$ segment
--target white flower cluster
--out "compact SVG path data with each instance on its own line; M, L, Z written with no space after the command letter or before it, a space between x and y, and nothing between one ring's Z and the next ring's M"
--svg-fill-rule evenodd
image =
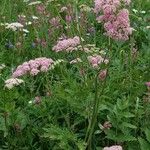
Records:
M144 14L146 14L146 11L145 10L139 11L135 9L132 9L132 10L135 14L139 13Z
M34 1L36 2L32 2L28 4L29 6L34 5L40 4L42 2L40 1Z
M104 147L103 150L123 150L121 146L117 145L113 145L115 146L108 147Z
M79 6L81 11L84 12L91 12L92 8L91 8L87 5L83 4Z
M18 31L16 30L23 31L24 33L28 33L30 32L26 29L24 29L24 25L20 24L22 23L17 22L14 22L10 23L2 23L0 24L1 26L5 26L6 29L11 29L13 31Z
M54 69L55 67L56 66L65 61L63 59L59 59L55 61L54 62L50 68L50 69Z
M70 64L74 64L82 62L83 61L79 58L77 58L72 60L71 59Z
M34 5L36 5L42 3L41 1L34 1L30 2L30 0L23 0L23 2L28 3L29 6Z
M26 3L30 1L28 0L23 0L23 2L27 2Z
M4 28L9 29L13 29L11 30L16 31L18 29L22 29L24 27L21 23L15 22L11 23L10 24L8 23L5 24L6 27Z
M6 88L11 89L15 86L17 86L21 84L22 83L23 83L25 82L21 79L15 78L11 78L5 81L5 86Z
M37 20L38 18L38 17L33 15L32 18L33 20Z

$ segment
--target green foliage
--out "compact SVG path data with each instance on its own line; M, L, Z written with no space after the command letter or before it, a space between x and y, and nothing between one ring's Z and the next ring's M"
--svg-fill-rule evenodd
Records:
M150 145L148 142L140 137L138 139L139 141L141 150L144 150L149 149Z
M97 23L95 14L91 11L82 11L81 8L88 10L93 8L93 0L49 0L41 0L42 4L38 5L29 6L28 3L21 0L1 0L0 3L0 150L86 150L88 145L90 150L102 150L105 146L121 145L124 150L150 150L150 90L145 86L145 82L150 81L150 32L149 25L150 17L149 0L133 0L130 9L131 26L135 29L129 41L124 42L109 40L104 34L103 24ZM64 61L48 72L44 72L40 73L36 76L27 75L20 78L26 82L9 90L5 86L5 81L11 77L12 73L16 67L24 62L38 57L48 57L54 60L63 59ZM56 53L51 49L62 35L68 37L79 36L82 40L81 48L89 48L91 53L86 53L82 51L66 52L60 52ZM92 67L87 58L93 54L101 55L109 59L109 63L100 65L100 70ZM25 33L21 31L14 31L6 29L4 23L18 22L19 20L30 33ZM98 75L98 80L95 80L98 72L106 68L108 72L107 77L103 81ZM50 23L52 19L57 22L54 18L59 17L60 21L58 26L54 26ZM74 64L68 63L78 57L82 59L82 62ZM72 16L73 21L69 24L65 18L67 13ZM59 10L65 6L69 8L66 13ZM6 64L5 68L1 69L1 64ZM92 132L90 142L87 139ZM44 6L44 11L40 12L41 7ZM31 26L25 24L32 22ZM33 16L39 18L34 20ZM132 51L133 46L136 52ZM20 20L19 16L23 16ZM90 33L89 29L93 30Z
M44 131L44 135L41 137L48 138L50 142L55 143L52 149L60 149L64 150L68 149L72 150L71 149L83 150L85 149L84 146L84 142L82 141L80 141L76 138L78 137L66 128L63 129L52 125L51 126L43 129Z

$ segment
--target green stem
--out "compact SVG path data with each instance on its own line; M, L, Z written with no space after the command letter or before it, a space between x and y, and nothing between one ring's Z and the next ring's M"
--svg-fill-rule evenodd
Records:
M101 68L100 68L97 73L95 77L95 95L93 107L92 119L91 120L88 127L85 138L85 143L86 141L88 150L91 150L92 149L91 145L93 133L94 133L94 129L96 124L98 114L99 102L100 102L99 100L102 95L103 92L105 88L107 76L106 74L106 77L103 83L102 88L98 96L98 79L99 73L101 70ZM109 50L111 50L111 43L109 38ZM107 73L108 75L108 70L110 66L111 62L110 64L110 60L107 68ZM105 59L106 61L107 54L106 54L104 59L102 63L104 63Z
M96 122L97 117L98 113L97 115L98 111L98 107L99 103L98 96L98 75L96 75L95 82L95 96L94 103L93 112L92 119L91 123L93 123L89 126L91 126L91 128L88 139L87 140L87 144L89 149L91 149L91 141L94 129Z
M98 113L99 108L99 104L100 102L98 98L100 98L101 97L103 92L105 88L106 82L106 78L103 84L102 88L100 92L100 95L98 95L98 78L99 72L98 72L95 79L95 95L94 104L92 118L91 124L89 129L90 129L88 138L87 139L87 145L89 150L93 149L91 148L92 136L94 132L94 129L96 124Z

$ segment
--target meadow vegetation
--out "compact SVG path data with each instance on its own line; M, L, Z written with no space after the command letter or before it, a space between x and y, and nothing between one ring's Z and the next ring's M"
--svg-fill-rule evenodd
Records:
M150 46L150 0L45 0L38 1L34 0L1 0L0 3L0 150L150 150Z

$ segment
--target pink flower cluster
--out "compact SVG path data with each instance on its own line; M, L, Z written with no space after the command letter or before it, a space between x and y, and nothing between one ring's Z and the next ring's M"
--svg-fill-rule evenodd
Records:
M92 66L92 67L96 68L102 63L108 64L109 62L109 60L108 59L104 59L103 57L99 55L94 55L96 56L88 56L88 60Z
M97 14L102 11L104 14L110 14L117 11L117 9L121 6L121 2L125 4L125 5L129 5L131 1L132 0L95 0L95 6L94 10L96 14Z
M102 11L103 11L104 15L106 13L110 13L111 15L111 13L116 11L117 7L120 6L120 0L95 0L95 6L94 10L96 14L97 14Z
M117 40L121 40L125 41L129 39L129 35L133 34L132 33L132 28L130 27L129 18L129 13L127 9L123 9L117 14L116 18L113 21L109 21L104 24L104 27L106 31L106 35L112 38Z
M66 51L71 51L75 50L76 46L78 46L80 43L80 38L77 36L76 36L73 38L65 39L58 41L56 45L54 46L52 50L57 52L65 50Z
M115 145L116 146L106 147L102 149L104 150L123 150L121 146Z
M42 57L40 58L36 58L35 60L31 60L27 62L25 62L21 65L19 65L15 71L14 71L12 76L15 78L18 77L22 76L28 73L33 76L37 75L40 72L46 72L50 69L54 62L51 58L48 58Z
M97 20L98 22L102 22L104 23L104 27L106 31L105 35L106 35L116 40L123 40L125 41L129 39L129 35L133 34L132 33L132 28L130 26L129 13L127 9L120 9L121 5L121 2L123 2L128 5L130 4L130 0L95 0L95 6L94 10L97 15L98 15ZM102 14L104 15L99 15L100 12L104 13Z

